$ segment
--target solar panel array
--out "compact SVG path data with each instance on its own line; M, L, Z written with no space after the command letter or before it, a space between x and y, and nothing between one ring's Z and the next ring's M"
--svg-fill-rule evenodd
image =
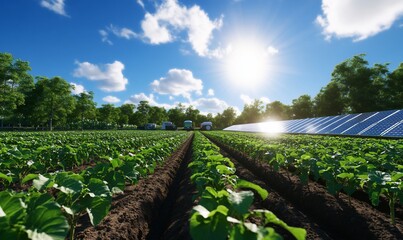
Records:
M373 136L392 137L403 138L403 109L401 110L392 110L375 112L351 114L313 118L279 121L249 124L235 125L229 127L223 130L254 132L283 133L316 134L337 135L347 135L352 136L356 135L361 136Z

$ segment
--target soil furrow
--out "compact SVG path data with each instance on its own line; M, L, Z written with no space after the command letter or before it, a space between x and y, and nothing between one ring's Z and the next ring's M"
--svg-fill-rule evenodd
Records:
M112 202L112 209L107 216L103 219L101 223L95 227L91 226L77 232L76 239L147 239L147 236L150 232L151 227L160 227L158 226L153 226L154 218L159 216L159 210L168 196L170 187L173 183L181 164L184 160L187 152L191 145L193 137L192 136L170 157L160 166L156 168L155 172L146 178L139 181L131 191L126 192L124 196Z
M268 198L262 201L259 197L255 197L259 201L255 201L254 206L256 208L261 208L269 210L276 214L277 217L286 222L289 226L299 227L303 228L307 230L307 239L333 239L314 222L310 219L303 213L298 210L295 206L285 199L273 189L268 186L264 181L262 181L256 176L225 151L221 150L222 155L229 158L235 164L236 170L236 174L241 178L256 184L265 189L269 192Z
M189 221L193 204L193 196L195 193L196 189L194 185L190 183L191 170L187 167L192 158L192 147L190 146L186 154L185 158L182 162L179 170L171 186L167 197L157 213L157 216L153 217L154 221L150 224L150 231L146 239L191 239L189 231Z
M278 192L281 196L289 201L311 219L318 223L321 229L325 230L332 238L339 239L403 239L403 224L401 219L397 219L395 227L389 223L389 217L373 208L368 204L352 199L350 206L348 198L345 194L339 194L338 198L328 193L324 187L314 182L310 182L308 187L302 184L297 176L289 176L284 170L274 171L268 164L258 161L250 159L246 156L215 141L213 141L249 170L262 181Z

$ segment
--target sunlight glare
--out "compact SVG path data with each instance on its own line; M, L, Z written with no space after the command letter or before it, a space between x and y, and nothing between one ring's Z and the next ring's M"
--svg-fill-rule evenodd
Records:
M252 87L250 88L257 87L267 77L268 67L268 52L266 48L261 44L257 41L239 41L230 46L228 53L225 59L225 70L227 77L231 83L238 87Z
M278 135L284 132L284 126L282 122L278 121L266 121L268 122L259 123L259 132L263 132L271 136Z

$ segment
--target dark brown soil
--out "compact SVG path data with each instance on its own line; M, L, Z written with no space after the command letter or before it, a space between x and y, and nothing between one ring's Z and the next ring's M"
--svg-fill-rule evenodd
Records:
M235 165L236 169L236 173L240 178L254 183L260 186L265 189L269 192L268 198L262 201L255 193L255 201L253 207L257 209L266 209L271 211L276 214L277 217L284 221L290 226L299 227L303 228L307 230L307 239L332 239L330 236L306 215L298 210L294 205L285 199L273 189L267 185L264 181L262 181L246 168L235 159L230 156L227 152L221 150L221 154L229 158Z
M113 201L112 208L110 212L98 226L94 227L85 227L89 224L84 216L76 235L76 239L150 239L161 238L166 229L170 229L175 228L174 224L167 224L170 220L168 213L162 211L166 208L175 205L168 200L170 193L175 192L175 180L178 184L182 181L177 177L185 174L178 174L179 169L183 169L190 157L190 147L193 137L193 135L161 166L157 168L153 174L146 178L141 180L133 187L128 189L123 196L121 196ZM186 214L193 205L187 203L188 209L182 206L182 214L179 214L178 219L189 218ZM183 230L182 233L186 237L187 231ZM176 197L170 197L170 199L175 199L176 203ZM186 224L181 222L182 226Z
M309 182L309 188L300 183L299 178L290 174L283 170L276 172L267 164L250 159L245 155L222 145L218 144L223 150L222 154L230 158L235 163L237 171L236 173L239 177L255 183L268 190L269 196L265 201L256 197L253 207L267 209L274 212L281 219L291 226L301 227L307 229L307 239L403 239L403 222L400 217L396 220L397 224L394 226L390 224L388 215L374 208L366 202L352 197L350 206L347 195L341 194L337 197L328 194L324 186L314 182ZM191 144L192 138L189 138L176 153L166 160L164 164L158 167L154 173L133 186L127 186L124 194L115 197L109 214L96 228L89 225L88 215L82 217L75 239L191 239L189 232L189 221L191 210L194 204L192 197L195 192L195 188L190 182L190 170L186 167L191 159ZM287 240L293 237L285 232L281 232Z
M345 194L340 194L337 198L327 192L323 186L314 182L310 182L308 186L304 186L297 177L289 174L283 170L276 172L267 164L262 162L253 160L235 150L215 142L221 148L228 152L230 156L251 172L252 176L246 176L248 175L242 167L238 167L239 174L245 176L246 179L253 180L253 175L266 184L268 188L272 188L271 192L274 198L278 196L287 200L284 204L285 208L289 208L303 213L297 214L292 212L282 211L274 210L275 206L267 206L268 209L273 208L273 212L289 224L303 227L308 229L308 239L325 239L327 235L334 239L403 239L403 222L401 218L396 219L396 226L390 224L388 215L377 210L367 203L352 198L350 206L348 198ZM293 218L297 219L301 216L304 222L299 224L295 224ZM288 205L288 200L292 205ZM324 230L325 235L321 235Z

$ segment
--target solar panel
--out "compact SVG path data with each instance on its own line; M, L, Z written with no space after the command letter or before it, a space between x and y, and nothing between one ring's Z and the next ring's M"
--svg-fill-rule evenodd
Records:
M375 114L375 112L372 112L368 113L363 113L356 117L354 121L350 121L349 123L346 123L343 131L341 131L341 134L345 134L351 129L358 125L360 122L365 120Z
M381 134L393 125L398 122L403 118L403 112L401 111L396 111L385 117L379 121L374 125L370 128L369 128L365 131L359 134L362 134L360 135L373 136L381 136Z
M292 128L296 126L296 124L298 124L300 120L287 120L282 122L284 122L284 131L286 132L290 132Z
M296 129L293 131L296 133L306 133L310 126L311 126L316 122L318 121L318 118L310 118L309 121L306 122L300 126Z
M372 115L366 119L360 122L355 126L349 130L343 133L343 134L352 135L359 135L363 132L367 130L366 129L371 127L371 125L375 124L382 119L394 112L396 110L392 110L390 111L376 112Z
M318 121L315 123L311 125L306 133L315 133L319 128L321 126L325 123L332 119L334 117L321 117L320 121Z
M349 118L350 115L340 115L335 117L336 119L328 124L324 126L315 133L323 134L326 134L332 129L337 126L344 121Z
M328 134L339 134L347 128L349 128L345 126L352 122L355 122L356 120L360 115L361 114L350 114L346 119L337 126L336 126L328 132L330 133Z
M402 137L403 135L403 120L401 120L401 121L395 124L389 131L384 134L384 136L393 137Z
M295 130L302 126L304 124L312 119L313 118L308 118L306 119L300 119L296 121L298 121L294 126L289 129L289 133L295 133Z
M351 114L323 117L291 120L266 122L262 123L233 125L223 130L255 132L282 133L301 133L320 134L343 135L381 136L390 137L399 137L403 138L403 109L401 110L392 110L377 112Z

